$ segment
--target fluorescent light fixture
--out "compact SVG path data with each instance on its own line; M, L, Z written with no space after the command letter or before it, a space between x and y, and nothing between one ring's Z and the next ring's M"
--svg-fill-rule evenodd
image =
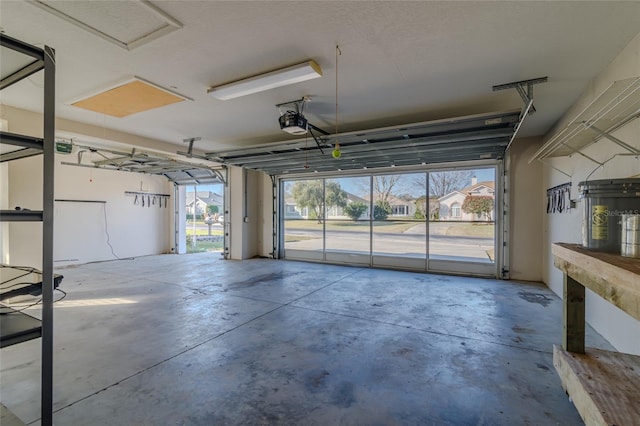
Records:
M221 100L227 100L279 87L317 78L322 76L322 71L319 65L313 59L303 63L280 69L223 85L209 88L207 91L211 96Z

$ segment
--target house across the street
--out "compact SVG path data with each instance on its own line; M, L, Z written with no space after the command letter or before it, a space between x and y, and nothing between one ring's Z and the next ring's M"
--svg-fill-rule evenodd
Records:
M186 214L192 214L201 215L206 213L208 205L218 206L218 212L222 213L224 200L222 195L216 193L211 191L200 191L196 192L186 192Z
M495 206L486 214L464 212L463 207L465 199L469 196L485 196L494 199L495 185L494 181L487 181L477 182L477 178L473 176L470 185L462 189L453 191L441 197L429 199L430 220L482 221L494 221ZM391 208L390 216L396 218L414 218L418 209L422 213L426 208L425 198L415 198L408 196L398 197L390 194L387 199ZM292 196L285 199L285 219L310 219L310 208L298 206ZM347 192L347 203L359 202L365 204L367 208L360 217L361 221L369 219L369 196L361 197ZM349 219L340 206L332 206L327 209L327 219ZM191 200L194 198L191 193Z
M440 208L439 220L446 220L473 221L490 221L494 220L495 206L487 215L464 212L462 208L464 202L467 196L488 196L494 199L495 185L494 181L489 181L477 182L477 178L473 176L471 185L465 188L451 192L439 198Z

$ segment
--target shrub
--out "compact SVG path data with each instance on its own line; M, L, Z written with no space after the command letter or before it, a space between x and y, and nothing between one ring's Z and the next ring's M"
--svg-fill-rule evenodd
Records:
M392 211L392 209L388 201L384 201L379 200L375 202L373 215L375 220L386 220Z
M344 213L348 216L354 221L358 220L363 213L367 210L367 205L361 202L353 202L346 205L343 209Z

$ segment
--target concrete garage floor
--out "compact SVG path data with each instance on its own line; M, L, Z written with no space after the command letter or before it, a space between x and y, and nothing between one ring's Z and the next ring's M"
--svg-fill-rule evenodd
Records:
M68 297L55 305L55 329L54 422L59 425L371 425L581 424L581 419L564 393L552 365L552 344L561 342L562 303L548 288L537 284L273 260L223 261L218 253L165 255L90 264L60 270ZM1 349L1 401L26 424L39 424L40 339ZM599 335L588 330L589 346L611 348Z

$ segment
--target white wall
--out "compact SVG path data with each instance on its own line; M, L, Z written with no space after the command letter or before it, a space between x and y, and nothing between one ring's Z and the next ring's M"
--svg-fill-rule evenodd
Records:
M156 198L156 204L149 207L134 204L134 197L125 195L125 191L144 191L152 193L171 194L172 185L164 178L133 173L60 165L61 161L73 160L75 156L56 155L55 199L101 201L105 203L89 203L56 201L54 212L54 265L61 265L139 256L170 252L170 221L173 216L172 202L168 201L166 209ZM42 208L42 157L38 156L9 162L9 208L17 206L37 210ZM9 252L11 264L39 267L41 260L41 223L10 223L9 228Z
M596 164L578 155L553 159L543 166L543 190L568 181L572 181L572 199L578 199L577 184L590 176L589 181L608 178L626 178L640 174L640 161L633 157L619 157L610 161L602 168L597 168ZM615 346L619 351L636 354L640 354L640 321L636 320L591 292L587 290L586 303L586 321ZM579 203L578 208L567 213L557 214L543 214L543 280L555 293L562 297L563 277L561 272L553 266L553 257L551 253L551 243L556 242L570 242L581 243L582 239L581 225L583 216L582 210L583 204ZM592 80L581 97L568 112L556 128L560 128L615 81L640 76L640 35L639 33L605 70ZM583 151L587 155L601 162L624 150L608 140L601 140ZM612 134L615 136L640 150L640 119L636 119ZM553 169L552 166L572 176L570 178ZM544 190L539 197L545 197Z
M261 220L260 199L261 190L260 192L259 178L260 172L246 170L246 190L247 204L243 234L243 259L248 259L258 256L259 248L259 241L260 237L258 233L259 225Z
M258 248L259 256L272 257L274 239L273 234L274 230L273 225L273 197L272 182L270 176L261 172L258 177L260 188L260 193L258 206L259 210L259 218L258 237L259 235Z
M187 186L178 186L174 193L177 193L174 206L175 211L178 212L172 221L172 232L174 236L172 240L172 244L176 249L177 254L187 254L186 235L186 220L177 220L180 218L186 218L186 194ZM177 223L177 230L175 224Z
M125 195L124 191L145 191L172 195L172 186L165 178L140 174L61 165L62 161L75 162L77 156L56 154L55 179L55 199L106 201L106 203L84 203L56 202L54 214L54 265L59 266L65 264L114 259L115 257L107 243L107 230L114 254L121 258L170 252L170 221L173 217L172 201L167 202L167 208L156 206L146 207L134 206L134 198ZM17 206L34 210L42 209L42 155L8 162L5 166L7 179L3 179L3 193L9 210ZM41 234L42 224L35 222L8 223L8 232L2 234L3 242L8 245L8 264L41 268ZM43 137L41 115L3 106L3 116L8 122L12 132L39 137Z
M509 150L510 166L509 194L510 240L509 244L510 274L510 279L533 281L542 281L542 237L541 230L543 226L542 222L543 200L539 195L542 191L542 165L538 162L529 163L530 157L535 153L542 143L541 138L525 138L515 140Z
M160 196L153 202L153 196L148 196L145 206L138 200L139 204L135 205L135 196L125 195L125 191L154 193L172 195L172 186L164 177L152 176L135 173L88 169L69 166L58 166L56 170L56 198L94 198L106 202L98 205L83 203L55 202L56 226L55 261L64 258L63 253L68 253L71 259L78 258L80 262L91 260L105 260L112 259L116 256L122 258L170 252L171 221L173 217L173 204L169 198L166 205L160 205ZM107 245L107 232L113 250ZM150 198L152 205L147 206ZM89 240L88 235L95 236Z
M258 244L259 238L258 234L259 224L262 214L260 210L260 173L231 166L228 170L229 190L229 204L230 220L225 214L225 220L230 231L230 258L236 260L248 259L259 255Z

